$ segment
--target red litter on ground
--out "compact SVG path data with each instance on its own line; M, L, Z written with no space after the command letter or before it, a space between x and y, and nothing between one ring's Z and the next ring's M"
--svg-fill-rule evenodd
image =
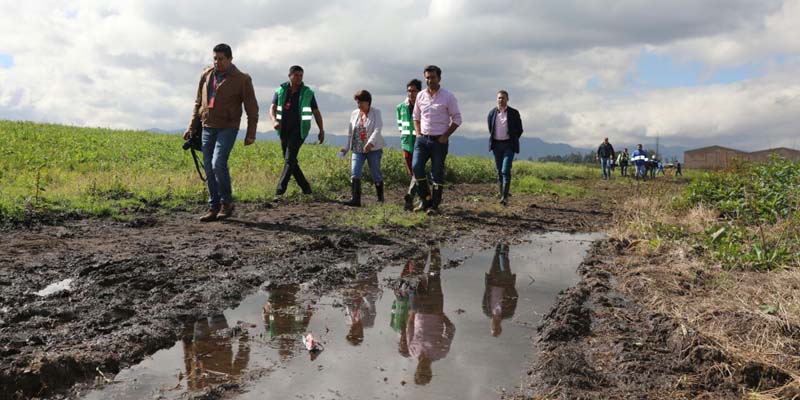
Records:
M319 352L323 350L324 349L321 343L315 339L311 333L309 333L305 336L304 341L304 342L306 349L310 352Z

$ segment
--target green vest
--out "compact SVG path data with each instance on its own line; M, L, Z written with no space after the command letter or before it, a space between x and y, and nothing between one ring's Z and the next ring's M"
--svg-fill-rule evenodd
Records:
M409 310L409 301L406 299L397 299L393 302L392 307L390 323L390 327L395 331L399 333L405 329L407 321Z
M314 92L308 86L302 85L300 91L300 106L294 108L300 113L301 121L301 139L305 140L311 128L311 121L313 117L311 106L311 101L314 96ZM279 122L282 121L283 106L286 101L286 97L290 92L290 82L284 82L276 91L278 97L276 114L276 118ZM281 129L276 132L280 138L281 133Z
M402 149L409 152L413 152L415 140L415 131L413 121L413 116L409 110L407 100L397 105L397 120L398 128L401 133L401 145Z

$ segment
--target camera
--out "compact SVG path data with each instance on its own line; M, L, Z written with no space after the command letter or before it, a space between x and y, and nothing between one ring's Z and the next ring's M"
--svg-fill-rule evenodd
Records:
M192 148L197 151L201 151L202 149L202 142L198 136L197 135L193 135L183 143L182 148L184 150L188 150Z
M202 141L199 135L192 135L189 139L185 140L185 141L182 146L183 150L186 150L193 149L196 151L201 151L202 149Z
M201 135L202 131L202 124L199 118L193 120L192 127L192 135L187 139L185 141L182 146L183 150L193 149L196 151L202 151L202 139Z

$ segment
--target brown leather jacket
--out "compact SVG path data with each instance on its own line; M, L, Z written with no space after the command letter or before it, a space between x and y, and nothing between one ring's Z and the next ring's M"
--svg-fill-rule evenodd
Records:
M224 81L218 86L215 97L215 105L213 109L208 109L208 95L209 79L212 79L213 67L208 67L202 72L198 86L192 117L188 130L192 131L193 122L199 118L203 127L216 128L234 128L239 129L242 115L242 104L247 115L247 138L255 138L258 119L258 105L251 78L248 74L242 72L232 64Z

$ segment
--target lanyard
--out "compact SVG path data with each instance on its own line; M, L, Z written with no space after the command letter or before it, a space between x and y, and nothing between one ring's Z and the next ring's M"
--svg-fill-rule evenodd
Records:
M217 90L219 85L220 85L224 82L226 78L223 78L222 81L219 82L217 81L218 77L216 73L215 72L214 77L213 86L215 94L216 95Z
M209 101L208 108L214 108L216 95L217 95L218 88L225 80L225 78L218 82L218 78L216 73L213 73L213 82L212 80L213 93Z

